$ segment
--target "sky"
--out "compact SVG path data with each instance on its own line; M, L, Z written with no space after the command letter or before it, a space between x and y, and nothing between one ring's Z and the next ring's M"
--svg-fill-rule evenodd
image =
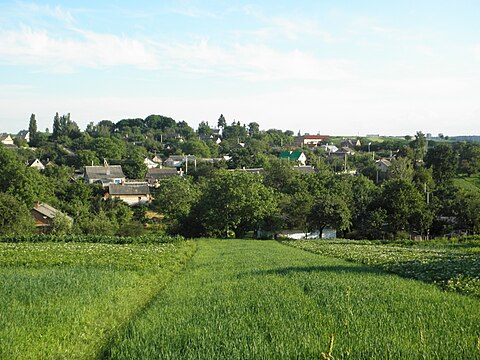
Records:
M228 122L259 123L261 129L273 128L313 134L363 136L367 134L406 135L421 131L425 133L452 135L480 135L480 0L341 0L285 1L279 0L239 1L202 0L164 1L0 1L0 132L17 132L28 127L30 115L35 113L39 130L52 127L54 115L70 113L72 118L83 130L89 122L130 118L144 118L152 113L187 121L194 129L202 120L214 126L222 113Z

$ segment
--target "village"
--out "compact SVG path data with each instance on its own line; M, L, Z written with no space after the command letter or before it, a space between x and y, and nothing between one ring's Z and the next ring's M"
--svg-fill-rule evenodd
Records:
M145 119L127 119L116 122L102 121L97 124L91 123L83 133L68 114L60 116L56 113L52 133L37 131L35 115L31 116L28 130L22 130L17 135L1 134L0 140L4 148L23 160L25 166L49 177L56 172L50 169L62 168L72 185L80 182L98 187L90 197L106 200L119 200L130 207L143 227L176 233L196 235L220 233L235 236L253 231L253 237L272 237L282 236L296 238L336 237L340 233L345 236L392 236L403 231L407 237L427 237L431 234L466 233L474 231L476 225L463 222L447 213L434 215L435 209L431 203L440 200L440 188L450 183L444 180L446 169L436 170L436 166L444 166L446 161L455 161L449 174L453 178L455 171L478 172L478 147L476 143L460 143L418 132L415 136L395 137L349 137L303 134L294 136L293 131L263 130L255 123L244 125L234 121L228 126L222 114L214 129L203 121L195 131L185 122L153 114ZM239 211L235 221L219 221L218 226L210 224L214 219L206 219L192 232L193 222L188 223L189 213L178 214L164 205L166 198L175 196L164 193L170 185L179 187L167 190L188 198L172 202L185 203L188 211L195 209L197 198L190 194L182 194L186 185L195 188L194 195L216 172L221 170L243 176L252 175L259 179L259 186L275 191L267 196L273 198L270 211L250 218L245 213L255 212L254 199ZM73 225L82 212L59 200L65 194L54 197L53 205L39 197L30 205L38 232L48 233L53 230L56 214L63 214ZM396 210L386 204L382 206L376 198L388 184L400 181L391 191L398 191L403 185L416 191L400 220L389 222L389 218L397 218ZM436 150L445 148L453 153L439 154L450 158L425 161ZM316 207L323 208L330 198L331 214L314 214ZM373 213L383 218L381 226L371 230ZM354 186L360 186L368 199L356 200ZM413 215L421 206L423 222ZM292 189L290 182L296 182L304 188ZM88 203L92 199L81 199L87 208ZM464 154L453 154L454 148ZM232 195L226 202L236 201ZM86 225L79 232L89 231ZM351 189L334 190L346 186ZM135 217L130 215L127 222Z

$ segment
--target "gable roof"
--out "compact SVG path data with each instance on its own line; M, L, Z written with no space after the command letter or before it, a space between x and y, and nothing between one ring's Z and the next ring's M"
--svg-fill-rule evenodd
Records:
M117 184L110 184L108 188L108 193L112 196L118 195L116 196L125 195L149 195L150 191L148 185L144 184L137 184L133 185L123 184L125 185Z
M104 179L121 178L125 178L121 165L109 165L107 166L85 166L85 172L86 176L90 179Z
M299 151L284 151L279 154L279 158L291 160L298 161L301 156L302 156L303 152Z
M146 178L155 179L170 177L178 176L179 175L177 170L175 169L177 168L151 168L153 169L148 169L147 173Z
M54 219L57 214L63 214L63 213L49 205L45 203L38 203L31 209L36 211L42 215L50 219ZM70 220L72 220L72 218L66 215L65 216Z

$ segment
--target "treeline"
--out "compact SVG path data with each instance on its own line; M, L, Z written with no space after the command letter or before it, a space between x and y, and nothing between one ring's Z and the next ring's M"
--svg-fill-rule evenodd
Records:
M307 164L315 166L315 173L302 173L289 162L276 158L281 150L295 150L292 131L261 130L257 123L242 124L234 121L229 125L222 114L216 125L222 134L203 121L196 131L185 122L158 115L152 115L144 119L124 119L115 123L107 120L89 124L82 132L69 115L54 116L52 132L37 131L35 115L30 118L30 147L22 147L14 151L0 146L0 231L4 234L34 232L29 210L37 201L46 202L74 219L72 225L59 216L53 228L53 233L138 235L147 230L192 236L242 236L260 230L265 234L276 234L282 229L299 229L305 232L329 227L337 229L341 236L356 238L378 238L405 237L413 235L434 236L449 233L478 233L480 229L480 196L477 188L466 189L456 186L455 178L462 174L468 176L478 174L480 167L480 145L475 143L438 141L428 141L420 131L414 138L370 140L360 138L361 144L355 147L356 155L332 156L319 147L300 149L307 155ZM144 156L154 154L165 158L172 154L189 154L205 157L229 156L229 161L198 163L196 168L189 167L188 175L163 181L153 195L155 199L152 206L132 208L117 200L104 200L104 189L97 185L90 185L75 176L74 171L86 165L102 164L104 158L111 164L120 163L129 179L143 179L146 171ZM35 158L55 163L40 172L26 166L25 162ZM376 162L381 157L389 157L389 171L380 171ZM234 170L253 167L265 169L264 173L252 174ZM148 209L161 214L152 220L146 216ZM341 146L342 138L330 138L328 142Z

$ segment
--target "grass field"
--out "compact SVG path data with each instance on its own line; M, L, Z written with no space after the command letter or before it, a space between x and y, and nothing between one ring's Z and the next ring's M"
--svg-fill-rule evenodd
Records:
M469 176L460 176L454 179L454 184L460 188L462 188L466 190L476 191L480 191L480 174L475 174L477 175Z
M194 251L194 242L179 242L175 244L125 245L77 243L0 243L0 359L92 359L100 357L109 345L110 339L124 324L147 306L158 293L185 264Z
M182 273L172 281L148 308L127 325L114 341L106 357L116 359L322 359L321 352L328 353L331 336L334 340L331 356L335 358L370 359L480 359L480 301L474 298L439 290L436 286L398 277L374 268L307 252L270 241L224 240L203 240L198 243L197 252Z
M390 244L383 244L378 241L330 240L309 240L307 241L284 241L285 244L315 253L339 258L376 267L397 274L401 276L435 284L444 289L452 290L480 298L480 240L463 242L448 241L442 242L437 241L427 242L401 242Z

